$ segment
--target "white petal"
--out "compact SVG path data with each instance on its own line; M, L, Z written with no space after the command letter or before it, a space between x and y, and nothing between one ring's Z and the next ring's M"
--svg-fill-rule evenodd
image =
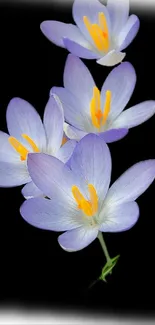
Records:
M136 164L131 167L122 174L114 183L110 188L108 192L107 196L105 200L105 203L109 205L116 205L136 200L143 192L145 192L152 182L154 181L155 177L155 160L151 159L149 160L143 161Z
M47 138L47 153L54 155L60 149L62 141L63 135L63 134L64 114L62 105L59 99L56 95L51 95L49 99L45 108L44 116L43 120Z
M44 128L41 119L39 115L32 105L30 104L26 101L20 98L13 98L8 104L6 116L9 133L23 143L27 143L23 138L21 135L24 134L28 135L35 143L39 148L41 151L46 145L46 140Z
M91 242L95 240L98 234L98 228L90 228L82 226L82 227L77 228L66 232L64 233L58 237L58 241L61 247L65 250L69 252L78 251L88 246Z
M136 79L136 75L135 70L132 65L128 62L123 62L112 70L107 77L105 81L101 90L102 107L103 106L104 107L106 95L105 95L107 90L110 90L111 92L112 99L111 100L110 110L107 121L111 124L111 122L115 120L117 116L121 113L127 104L132 94L135 87Z
M9 139L9 135L1 131L0 132L0 161L7 162L18 163L22 162L20 160L20 155L15 151L11 145L8 140Z
M73 139L77 141L78 141L84 137L87 133L76 128L68 124L69 123L64 123L64 131L66 135L69 139Z
M93 95L93 88L95 85L95 83L93 79L91 74L85 64L80 59L73 55L69 54L66 61L64 72L64 87L69 90L72 94L78 98L79 103L81 103L81 106L86 107L88 110L88 114L90 114L90 108L89 110L91 100Z
M137 16L135 15L131 15L127 21L124 27L120 33L118 37L117 44L118 47L120 51L121 51L127 47L130 44L137 34L140 26L140 22Z
M39 196L43 197L44 196L42 192L43 191L40 191L38 187L31 181L32 182L27 183L23 188L21 192L22 192L22 195L27 199L28 199L36 197L41 197Z
M77 142L74 140L68 140L58 151L56 157L65 163L69 160L76 146Z
M106 54L106 55L101 58L102 59L97 60L97 63L104 66L113 66L121 62L124 58L126 54L127 53L120 52L115 50L111 50L111 51Z
M103 217L103 222L100 228L100 231L107 232L116 232L125 231L129 229L134 226L134 225L137 221L139 216L139 208L137 203L135 202L127 202L129 203L124 203L120 205L115 206L111 205L104 205L103 208L103 216L101 216L101 218Z
M126 23L129 13L129 0L108 0L107 3L107 9L110 17L111 25L111 32L113 35L117 35L124 26L125 22Z
M124 127L131 128L141 124L147 120L155 114L155 101L153 101L149 100L151 101L146 101L136 105L126 110L120 114L118 118L114 121L111 127L118 128Z
M0 187L10 187L19 186L26 183L31 181L31 179L27 170L27 168L25 162L11 163L13 162L5 162L1 161L0 164Z

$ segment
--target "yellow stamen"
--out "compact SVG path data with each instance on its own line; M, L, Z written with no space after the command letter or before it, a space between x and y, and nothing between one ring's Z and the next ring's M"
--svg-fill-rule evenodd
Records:
M97 128L100 128L100 121L103 116L103 114L101 110L101 103L100 92L96 86L93 89L93 97L91 101L90 106L91 117L93 125Z
M29 143L32 148L33 151L35 152L39 152L40 151L34 142L28 135L24 134L22 134L22 137Z
M96 105L94 97L93 97L90 104L90 110L92 122L92 124L97 128L101 127L100 126L100 124L96 116Z
M90 110L91 118L93 126L99 129L101 126L101 122L103 126L104 125L108 117L110 111L111 103L111 91L109 90L106 91L106 97L104 107L104 109L102 113L101 104L101 97L100 92L96 86L93 89L93 96L90 103Z
M29 150L24 147L17 139L11 136L8 139L9 142L12 146L17 152L18 153L20 154L20 158L22 161L27 159L27 155L29 152ZM22 137L29 143L32 148L33 152L40 152L40 151L34 142L28 135L24 134L22 134Z
M81 205L80 206L81 209L84 213L85 214L90 217L93 215L92 207L89 201L88 201L84 199L84 200L81 201Z
M104 108L103 117L103 123L104 125L108 117L110 111L111 103L111 91L109 90L106 91L106 96Z
M8 138L9 143L12 145L12 146L20 155L21 160L26 160L28 152L29 152L17 139L11 136Z
M93 213L94 215L97 211L98 209L98 196L96 190L92 184L88 184L88 188L90 197L91 204L92 203Z
M63 136L62 142L61 145L62 147L68 140L66 136Z
M104 37L104 42L105 40L104 45L107 52L109 48L109 33L107 23L106 18L103 12L100 12L99 15L99 23L101 30L102 28L102 33Z
M83 195L81 193L79 189L76 185L72 186L72 193L77 204L79 209L81 209L86 215L91 217L91 216L95 215L98 209L98 198L97 193L93 185L92 184L88 184L88 188L90 199L89 201L85 199Z
M102 51L107 52L109 49L109 33L106 18L103 12L101 12L98 14L98 18L99 24L91 24L87 16L83 16L83 21L96 47L99 51Z

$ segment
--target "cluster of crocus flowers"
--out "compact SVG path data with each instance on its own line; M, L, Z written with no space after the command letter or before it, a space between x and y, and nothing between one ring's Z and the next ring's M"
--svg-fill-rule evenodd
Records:
M73 9L72 11L74 20L76 24L68 24L57 21L44 21L41 25L41 30L48 39L57 45L66 49L73 54L79 57L87 59L96 59L99 64L107 66L112 66L119 63L124 59L125 55L123 51L130 44L137 34L139 27L139 20L137 16L133 14L129 16L129 0L107 0L107 6L102 5L99 0L75 0L73 4Z
M148 188L155 178L155 159L138 162L126 171L111 185L111 156L107 143L114 142L121 139L127 134L129 129L147 121L155 112L155 101L148 100L125 110L135 88L136 80L136 73L133 66L128 62L120 63L126 55L123 51L131 42L137 34L139 27L139 19L134 15L129 16L129 0L108 0L106 7L97 0L75 0L73 6L73 17L76 25L53 21L46 21L41 24L42 31L53 43L70 51L65 66L63 78L64 87L52 87L44 113L43 122L34 107L21 98L13 98L8 105L6 114L7 124L9 134L0 131L0 187L11 187L27 184L22 188L22 193L26 200L20 208L21 215L26 222L38 228L52 231L63 232L58 238L58 242L63 249L69 252L78 251L86 247L98 237L107 260L100 277L103 281L117 263L118 256L111 258L106 247L103 237L101 232L119 232L128 230L137 222L139 215L139 209L136 199ZM96 59L98 64L110 66L121 63L109 73L100 91L95 83L88 69L79 58Z

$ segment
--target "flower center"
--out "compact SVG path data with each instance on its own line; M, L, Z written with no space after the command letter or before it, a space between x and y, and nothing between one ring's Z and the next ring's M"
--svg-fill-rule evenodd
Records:
M88 188L89 194L90 199L88 200L87 201L81 193L79 189L76 185L72 186L72 193L76 202L77 202L78 208L82 210L86 216L90 217L94 215L95 215L98 210L98 196L96 191L93 185L92 184L88 184Z
M28 149L23 146L17 139L11 136L8 139L9 142L16 151L20 156L21 161L23 161L27 159L27 154L29 153ZM32 148L33 152L40 152L40 151L34 142L28 135L24 134L22 134L22 137L29 143Z
M93 95L92 99L90 103L90 109L92 124L97 128L98 128L102 127L100 126L105 124L108 117L110 111L111 101L111 91L109 90L106 91L105 102L103 111L102 113L101 104L101 97L100 92L96 86L93 89Z
M100 12L98 15L98 24L91 24L87 16L83 16L83 21L97 49L100 51L108 52L109 48L109 33L106 18L103 12Z

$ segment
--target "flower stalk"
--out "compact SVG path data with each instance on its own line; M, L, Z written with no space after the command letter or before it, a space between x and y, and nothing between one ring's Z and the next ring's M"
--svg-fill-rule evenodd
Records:
M111 259L106 246L102 233L103 232L99 232L98 237L100 243L106 258L108 265L111 265Z

